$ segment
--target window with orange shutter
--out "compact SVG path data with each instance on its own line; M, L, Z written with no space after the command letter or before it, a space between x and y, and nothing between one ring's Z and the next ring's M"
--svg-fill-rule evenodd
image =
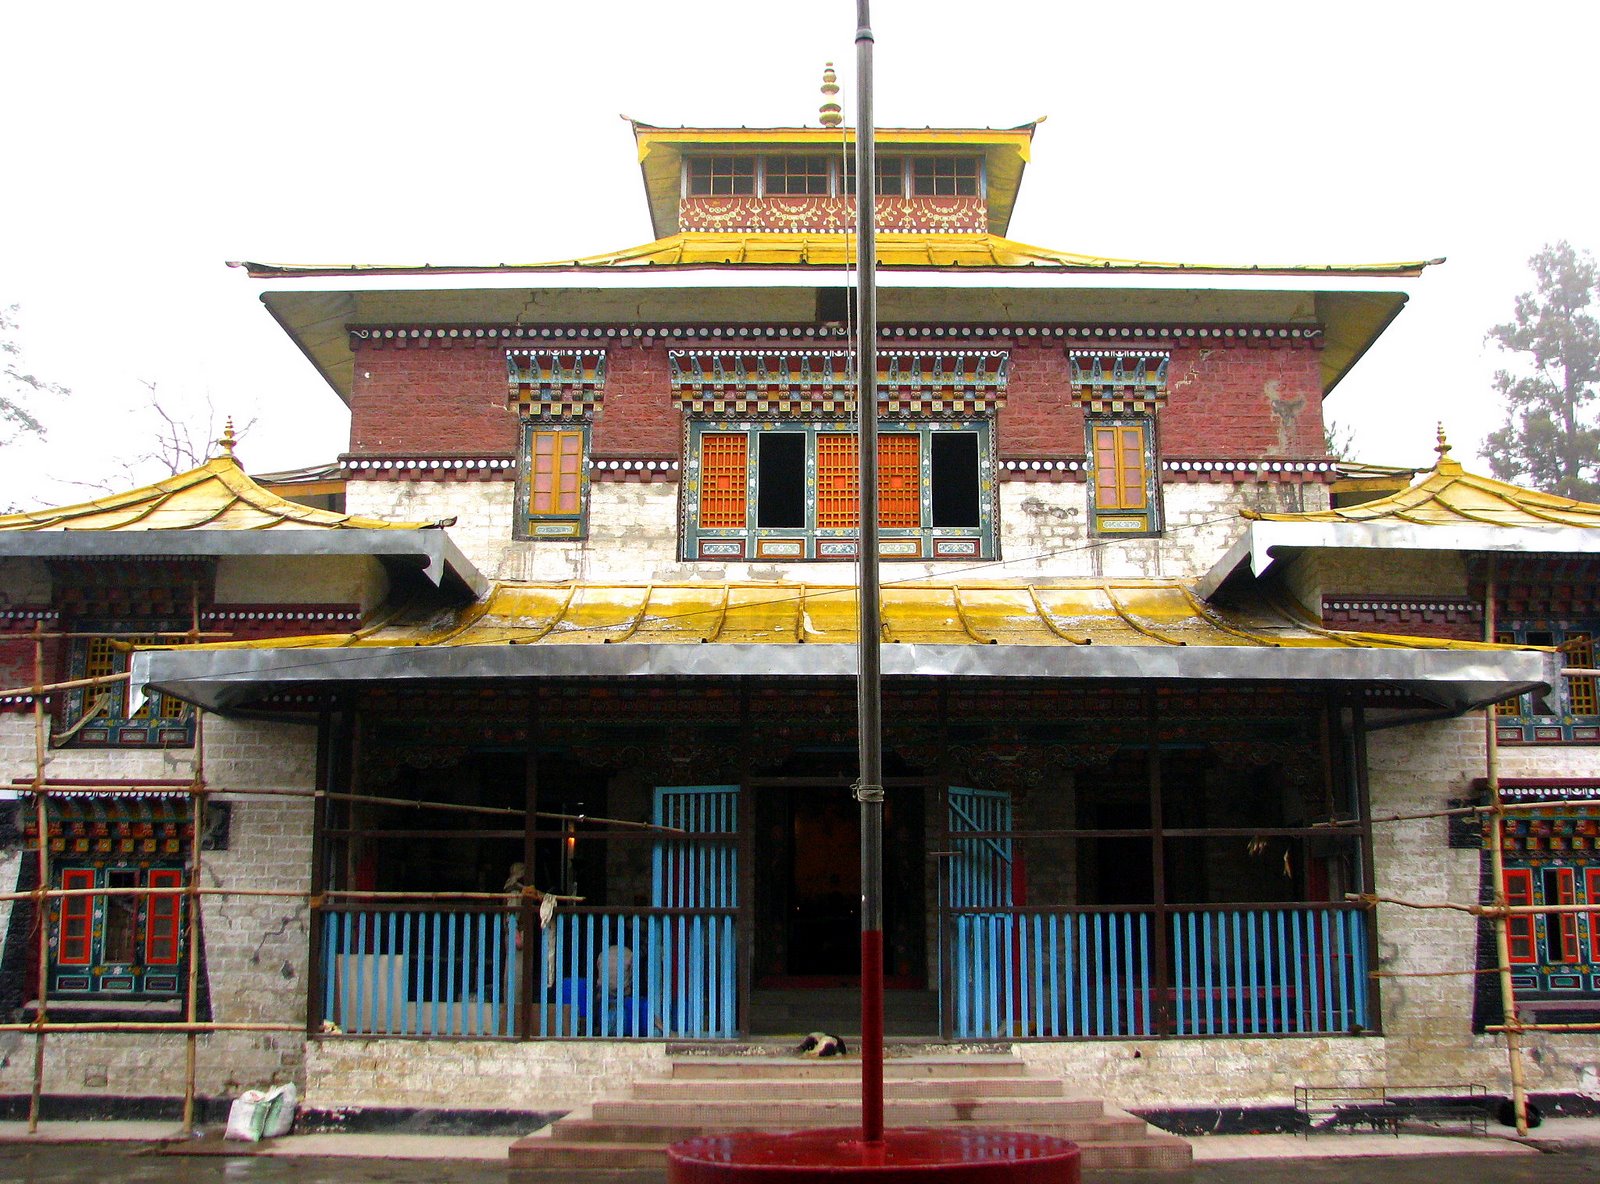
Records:
M1091 466L1092 529L1095 534L1151 534L1159 532L1158 489L1153 478L1152 439L1153 423L1146 417L1118 418L1095 417L1088 420L1087 429Z
M521 537L558 538L581 538L584 534L584 514L587 491L587 426L578 424L556 425L528 419L524 424L524 445L526 456L522 495L525 524Z

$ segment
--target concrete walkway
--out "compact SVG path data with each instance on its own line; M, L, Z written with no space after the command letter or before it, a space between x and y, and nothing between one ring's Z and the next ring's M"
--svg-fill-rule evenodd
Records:
M187 1139L171 1122L109 1121L105 1122L42 1122L37 1132L30 1135L24 1122L0 1122L0 1145L42 1145L84 1143L146 1144L164 1154L237 1157L247 1156L505 1162L513 1136L422 1135L398 1133L338 1133L294 1135L255 1143L222 1140L220 1128L209 1129ZM1600 1179L1600 1118L1552 1118L1519 1141L1511 1129L1491 1125L1489 1134L1377 1133L1219 1135L1190 1137L1196 1165L1236 1162L1460 1156L1526 1156L1555 1151L1593 1154Z

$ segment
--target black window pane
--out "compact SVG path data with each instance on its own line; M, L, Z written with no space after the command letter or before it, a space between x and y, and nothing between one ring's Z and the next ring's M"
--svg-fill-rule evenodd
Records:
M757 472L757 526L764 528L804 528L806 524L805 501L805 454L806 434L798 432L769 432L758 435Z
M980 524L979 470L978 436L970 432L936 432L931 435L932 493L932 524L935 528L944 527L977 528Z

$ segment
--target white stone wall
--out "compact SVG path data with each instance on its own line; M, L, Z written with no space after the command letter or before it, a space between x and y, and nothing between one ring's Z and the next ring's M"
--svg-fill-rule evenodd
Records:
M233 604L357 604L364 613L384 602L390 584L381 563L367 556L233 556L218 564L214 600L221 609Z
M1510 1090L1509 1066L1502 1037L1471 1034L1473 976L1383 978L1381 983L1389 1081L1404 1084L1479 1082L1500 1093ZM1454 720L1374 732L1368 746L1373 817L1445 809L1450 798L1470 795L1472 780L1486 775L1483 716L1473 715ZM1374 861L1379 895L1408 901L1476 903L1479 885L1480 851L1448 849L1446 819L1429 818L1374 825ZM1377 911L1381 971L1471 970L1475 965L1478 920L1464 913L1380 905ZM1531 1091L1600 1093L1600 1034L1531 1033L1525 1037L1524 1077ZM1600 750L1566 747L1558 749L1502 749L1501 776L1593 776Z
M695 563L678 560L678 485L667 481L640 483L596 482L591 485L588 519L589 538L583 542L521 541L512 538L515 488L513 482L471 482L350 480L346 501L350 512L380 516L458 518L448 532L467 557L490 579L521 581L585 580L601 582L786 581L812 584L849 583L855 578L852 565L817 563ZM1327 504L1323 486L1262 483L1173 483L1164 490L1165 531L1160 538L1119 540L1090 538L1087 528L1087 488L1081 483L1012 482L1000 483L1001 564L983 563L984 578L1151 577L1186 578L1204 574L1243 532L1242 507L1282 510L1315 509ZM958 579L971 564L894 562L884 569L894 579Z
M664 1044L657 1042L607 1041L514 1042L506 1041L435 1041L343 1038L309 1040L306 1051L306 1104L321 1109L380 1106L567 1111L601 1098L623 1095L636 1080L665 1075L669 1064Z
M1122 1108L1292 1105L1294 1086L1312 1083L1375 1083L1384 1081L1386 1041L1381 1036L1238 1039L1182 1039L1116 1042L1096 1041L1016 1044L1013 1049L1036 1071L1063 1079L1071 1092L1099 1098Z
M202 852L201 883L211 887L253 887L306 891L309 887L312 809L310 799L227 795L228 788L313 788L316 739L315 728L206 718L205 727L206 780L220 800L233 803L228 850ZM309 910L304 899L209 896L202 898L203 941L214 1020L305 1024ZM63 1033L48 1035L43 1086L45 1094L121 1097L178 1097L185 1091L185 1038L181 1035ZM292 1032L224 1032L202 1035L197 1042L197 1093L225 1098L263 1084L294 1080L303 1085L304 1035ZM196 750L123 752L65 749L52 752L48 772L51 777L191 777ZM7 778L33 775L32 717L0 715L0 767ZM26 1094L31 1090L34 1037L0 1032L0 1094ZM0 882L14 887L23 854L12 850L0 862ZM0 927L9 921L9 906L0 907Z

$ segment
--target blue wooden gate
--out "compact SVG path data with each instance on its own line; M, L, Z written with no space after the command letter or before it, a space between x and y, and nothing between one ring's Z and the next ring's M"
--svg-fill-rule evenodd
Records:
M1002 836L1012 830L1012 806L1009 792L951 786L947 793L947 822L951 852L946 865L946 906L951 910L950 947L944 954L950 959L950 1024L956 1037L986 1037L1000 1035L1011 1026L1002 1013L1006 981L1016 967L1015 937L1009 909L1013 906L1015 873L1013 840Z
M662 1020L669 1036L726 1039L736 1034L737 968L735 926L738 903L738 786L657 787L654 795L653 822L682 829L693 838L658 840L653 853L652 906L673 912L654 918L653 951L659 963L665 1010Z

